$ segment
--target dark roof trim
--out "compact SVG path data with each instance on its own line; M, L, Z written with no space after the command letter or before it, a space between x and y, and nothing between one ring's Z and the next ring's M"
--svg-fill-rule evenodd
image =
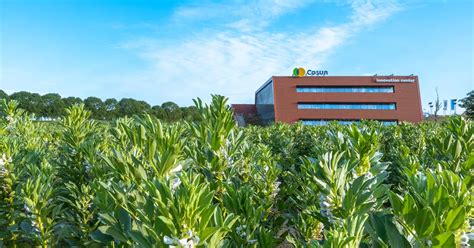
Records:
M269 84L272 82L272 77L270 77L263 85L259 87L255 93L256 94L257 94L262 90Z

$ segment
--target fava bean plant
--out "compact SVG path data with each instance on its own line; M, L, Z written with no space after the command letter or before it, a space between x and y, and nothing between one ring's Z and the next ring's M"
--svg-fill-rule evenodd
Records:
M238 128L225 97L214 95L210 104L195 99L195 105L199 112L199 121L167 123L146 114L118 119L111 122L99 122L90 118L91 113L81 105L72 106L60 120L47 122L36 121L34 116L18 108L16 101L0 100L0 247L288 247L468 247L473 245L474 207L474 123L458 116L445 119L441 122L403 123L391 126L369 121L351 125L330 124L315 127L277 123L265 127L253 126Z

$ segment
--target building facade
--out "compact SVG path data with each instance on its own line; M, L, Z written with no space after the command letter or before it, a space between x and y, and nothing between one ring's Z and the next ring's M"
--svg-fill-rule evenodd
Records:
M273 76L258 89L255 94L255 112L263 123L280 122L293 123L299 121L307 125L317 125L324 124L330 121L339 121L343 123L350 123L362 120L376 120L386 124L395 124L402 121L417 123L423 120L418 76L374 76ZM238 105L234 105L234 112Z

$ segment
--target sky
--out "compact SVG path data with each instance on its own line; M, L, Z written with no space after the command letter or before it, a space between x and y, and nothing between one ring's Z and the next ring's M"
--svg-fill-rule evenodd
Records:
M0 0L0 88L10 94L19 90L43 94L53 92L64 96L115 98L130 97L146 101L153 105L172 100L182 106L192 105L192 99L198 97L209 102L210 94L220 94L229 97L231 103L252 103L256 89L273 75L280 76L291 75L293 67L299 67L328 71L331 76L356 75L407 75L414 74L419 76L423 108L428 109L427 103L436 99L436 87L441 99L462 98L474 88L473 71L473 38L474 8L472 0L412 0L408 1L386 0L298 0L156 1L136 0L132 1L54 0Z

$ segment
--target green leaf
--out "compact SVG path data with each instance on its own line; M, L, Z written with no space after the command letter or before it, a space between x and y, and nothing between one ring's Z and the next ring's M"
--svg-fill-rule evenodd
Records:
M177 231L172 220L169 219L163 216L159 216L158 219L160 219L165 225L169 230L170 233L173 234L177 234Z
M465 210L463 206L458 207L458 208L450 210L448 213L445 221L447 230L454 231L461 227L465 220Z
M435 216L440 217L438 216L442 216L444 212L448 209L449 209L449 202L447 190L445 186L443 184L438 190L436 198L437 198L435 203L433 204L432 205Z
M430 207L426 207L420 211L416 216L414 222L414 227L419 238L421 238L426 237L432 233L435 228L435 217L433 212Z
M403 199L398 195L395 193L390 191L389 194L389 198L391 205L393 209L393 211L396 215L401 216L402 214L403 203Z
M349 238L345 238L344 241L338 244L338 247L347 247L345 246L351 242L351 241L355 240L355 237L347 237Z
M139 247L153 247L151 243L144 237L142 233L134 230L132 231L130 231L129 234L133 241L134 241L139 244Z
M208 224L212 217L215 209L215 207L207 207L201 214L201 220L199 224L201 229L203 229L208 226Z
M208 239L208 238L220 229L220 227L210 227L203 229L199 235L199 236L203 242L204 241Z
M433 240L433 248L437 247L441 248L450 247L456 247L454 234L451 232L447 232L437 235Z
M21 230L25 231L27 233L31 233L32 231L33 230L31 225L25 221L22 221L20 224L20 226Z
M125 209L121 208L119 211L119 221L124 231L127 232L131 230L131 218L127 211Z
M380 246L397 247L395 248L401 247L399 248L411 247L410 243L407 240L399 231L393 222L393 215L384 215L380 213L375 214L371 214L369 219L366 224L366 230L375 242L379 242Z
M99 243L104 244L108 243L112 241L113 241L113 237L109 235L105 234L98 230L96 230L90 234L91 239Z
M216 207L215 211L214 212L214 221L216 225L217 226L222 227L223 225L222 213L220 209L220 207Z
M128 241L127 237L124 235L122 230L117 230L117 228L109 226L101 226L97 229L100 231L105 234L107 234L111 236L115 239L125 243Z
M417 216L419 216L419 211L418 211L416 203L412 196L410 194L406 194L404 199L402 212L404 220L408 223L411 224L413 224Z
M238 219L239 217L234 215L234 213L233 215L232 213L228 215L225 219L223 223L223 226L230 229Z

